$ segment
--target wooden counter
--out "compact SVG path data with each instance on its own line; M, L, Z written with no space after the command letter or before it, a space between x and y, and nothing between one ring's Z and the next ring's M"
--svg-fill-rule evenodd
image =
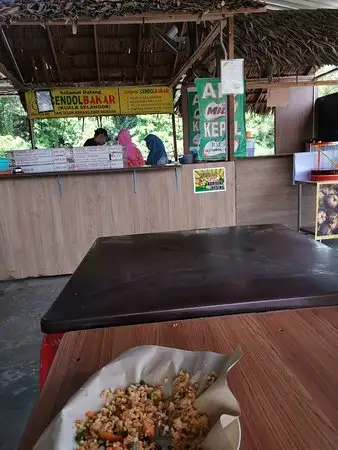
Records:
M176 169L142 168L134 172L127 169L119 171L61 174L24 175L0 178L1 199L0 206L0 279L21 278L72 273L96 239L105 236L172 231L224 226L279 223L297 229L297 187L292 185L292 155L282 155L274 157L257 157L234 161L182 166ZM217 192L205 194L193 194L193 169L206 167L226 167L226 192ZM303 203L303 225L313 226L314 217L313 213L314 189L309 185L308 193L304 192Z
M104 169L82 170L53 171L49 172L30 173L26 173L6 174L0 174L0 182L3 180L28 178L51 177L81 175L90 175L107 174L126 173L141 172L148 171L146 172L160 171L173 170L178 169L182 166L179 164L166 164L168 165L154 166L128 167L116 169Z
M1 194L0 211L0 279L19 278L66 274L72 273L83 258L88 249L98 237L106 236L171 231L235 225L235 163L212 163L212 167L226 167L226 192L218 192L211 194L193 194L193 168L211 167L205 164L183 166L177 169L165 170L144 169L136 172L136 177L130 172L60 175L56 176L21 177L1 178L0 183Z

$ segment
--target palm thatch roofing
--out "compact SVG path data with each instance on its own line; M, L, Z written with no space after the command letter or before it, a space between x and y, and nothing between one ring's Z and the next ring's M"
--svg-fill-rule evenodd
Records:
M178 39L172 41L166 37L173 23L131 24L102 24L98 21L89 22L74 29L72 22L48 26L42 20L42 25L6 25L2 27L2 38L0 42L0 73L3 67L19 81L22 87L63 86L135 84L168 84L180 68L189 58L215 24L209 21L177 23ZM277 11L235 16L235 56L245 59L246 78L251 79L313 74L318 67L325 65L338 65L338 34L335 27L338 22L338 10L307 10ZM216 62L223 53L218 36L202 57L187 73L186 82L190 81L197 76L215 76ZM260 90L249 91L247 101L258 111L266 110L266 93ZM253 1L229 0L226 5L254 5ZM204 6L216 7L225 3L208 0L202 0ZM181 3L181 7L194 8L192 0L174 0ZM98 1L81 0L76 5L86 4L86 8ZM44 3L21 0L15 4L37 4ZM167 3L162 0L153 0L146 4ZM101 5L116 3L111 0L104 0ZM119 1L126 7L129 2ZM69 18L75 10L70 8ZM194 0L196 8L201 3ZM10 17L15 17L13 10Z
M248 72L248 78L259 77L273 78L273 76L304 75L324 65L338 65L338 34L337 30L338 16L338 10L307 10L277 11L249 16L237 16L236 21L236 52L237 56L245 59Z
M260 1L256 0L143 0L83 0L77 1L73 0L2 0L0 7L0 20L9 22L19 20L35 20L39 21L48 20L89 18L100 19L106 19L116 16L122 16L128 14L134 15L143 13L156 12L168 13L185 12L196 14L202 14L219 9L234 11L244 8L258 8L264 5Z

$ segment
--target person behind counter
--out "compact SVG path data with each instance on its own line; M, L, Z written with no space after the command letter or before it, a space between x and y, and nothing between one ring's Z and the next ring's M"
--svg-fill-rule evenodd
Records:
M118 135L118 143L125 146L127 150L127 154L128 164L129 167L137 167L142 166L145 164L144 159L141 152L138 148L132 141L132 139L130 133L127 129L121 129Z
M164 144L160 138L153 134L149 134L145 139L146 144L149 150L150 150L147 158L146 165L164 165L168 163L168 157L165 148Z
M99 129L95 130L94 137L86 140L86 141L84 144L84 146L97 146L106 144L106 143L108 140L108 133L106 129L102 128L97 128Z

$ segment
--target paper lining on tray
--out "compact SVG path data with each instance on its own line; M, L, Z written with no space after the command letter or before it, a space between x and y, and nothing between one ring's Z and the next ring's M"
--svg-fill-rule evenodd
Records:
M129 350L121 354L117 358L94 374L76 394L70 399L62 410L44 432L35 446L33 450L72 450L76 449L75 436L75 420L83 418L87 410L99 410L102 406L100 395L104 389L110 388L114 389L127 387L131 384L144 380L149 385L161 385L166 377L171 378L182 369L188 371L191 375L191 381L199 383L201 392L203 388L203 381L212 371L216 372L219 376L215 383L200 395L195 402L197 408L202 412L208 413L211 429L202 445L204 450L238 450L240 446L241 434L239 418L240 411L239 406L228 386L227 379L227 373L242 356L240 347L232 355L222 355L210 352L195 352L156 346L141 346Z

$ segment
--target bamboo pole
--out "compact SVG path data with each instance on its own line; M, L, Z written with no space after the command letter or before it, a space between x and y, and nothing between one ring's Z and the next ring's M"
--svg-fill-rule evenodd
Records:
M3 27L1 25L1 38L4 45L11 59L17 74L19 77L21 84L25 84L24 78L21 71L19 67L16 59L11 46L6 35Z
M46 29L50 46L52 51L53 56L59 79L60 82L62 82L62 76L59 64L57 55L54 44L51 32L49 27L47 25Z
M9 80L10 80L14 87L19 90L23 90L25 89L25 85L21 82L9 71L7 69L4 64L0 63L0 72Z
M138 84L140 67L141 57L141 53L143 45L143 38L144 26L143 24L139 26L138 46L137 55L137 59L135 75L136 84Z
M211 45L217 36L220 32L220 28L218 24L216 24L208 35L193 54L188 60L181 68L173 78L170 83L170 87L174 87L180 82L182 78L191 67L202 57L205 52Z
M181 43L179 43L178 47L178 51L176 54L174 64L172 71L172 75L170 76L174 77L176 70L177 64L179 59L181 47ZM186 34L187 30L187 22L183 23L180 35L181 38Z
M99 86L101 83L100 64L98 46L98 44L97 29L95 24L93 27L93 29L94 43L95 47L96 63L98 80Z

